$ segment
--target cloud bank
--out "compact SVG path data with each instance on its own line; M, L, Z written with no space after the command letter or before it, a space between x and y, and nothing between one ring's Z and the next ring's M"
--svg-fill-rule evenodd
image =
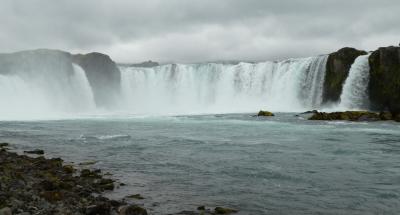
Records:
M2 0L0 10L0 52L10 52L28 49L46 48L67 50L75 53L96 51L106 53L118 62L138 62L151 59L162 62L193 62L227 60L237 60L258 61L310 56L332 52L344 46L350 46L371 51L379 46L396 45L400 43L400 1L396 0L243 0L112 0Z

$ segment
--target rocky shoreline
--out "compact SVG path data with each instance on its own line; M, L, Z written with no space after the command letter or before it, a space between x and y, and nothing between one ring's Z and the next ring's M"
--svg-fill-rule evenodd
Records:
M35 214L51 215L143 215L152 214L140 205L136 204L128 204L124 199L120 200L116 200L107 198L102 195L106 191L112 191L116 186L116 181L102 173L101 169L93 169L81 168L67 164L60 158L43 158L44 150L23 151L28 155L15 153L9 150L10 145L7 143L0 143L0 215L9 215L13 214L26 215L37 215ZM183 211L175 214L186 215L199 215L228 214L238 212L233 209L218 207L212 210L208 209L204 206L199 206L195 211ZM141 194L134 194L131 199L140 199ZM118 186L123 186L123 183L119 183Z
M46 159L42 156L33 157L25 155L19 155L6 149L9 144L3 143L0 153L0 207L4 214L65 214L117 214L121 210L123 205L125 211L128 209L141 210L142 212L133 214L147 214L146 210L138 206L128 206L122 201L111 200L100 195L105 191L114 189L114 180L103 176L100 170L96 170L82 169L79 173L78 169L70 165L63 164L63 160L59 158ZM38 150L25 152L28 153L41 155L44 151Z

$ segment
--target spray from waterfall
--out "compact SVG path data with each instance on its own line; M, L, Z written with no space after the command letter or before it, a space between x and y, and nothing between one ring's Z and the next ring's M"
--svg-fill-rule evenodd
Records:
M339 109L349 110L354 109L367 109L369 104L368 94L369 72L369 66L368 59L369 55L362 55L357 58L353 64L350 69L349 74L343 86L342 93L340 99Z
M73 64L74 73L72 78L71 79L71 84L73 89L77 92L77 96L73 99L75 99L74 103L77 105L77 109L81 110L82 111L91 111L95 110L96 106L93 93L85 72L79 65Z
M29 72L18 70L12 73L0 75L0 97L2 101L6 101L0 107L0 119L40 119L69 116L74 115L92 112L96 108L94 103L93 94L85 73L79 66L75 65L68 67L55 67L41 63L37 66L28 65Z

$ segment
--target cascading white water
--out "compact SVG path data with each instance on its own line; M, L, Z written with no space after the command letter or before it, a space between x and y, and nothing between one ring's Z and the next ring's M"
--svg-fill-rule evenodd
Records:
M124 105L127 111L138 114L163 114L167 113L174 114L204 113L213 112L253 112L258 109L266 109L274 111L296 111L319 107L322 100L322 92L327 56L299 59L292 59L280 62L266 62L253 64L249 63L240 63L236 65L211 63L205 64L172 64L151 68L121 67L121 81Z
M302 82L301 90L303 101L303 106L310 108L318 108L321 106L322 102L323 90L323 86L325 79L327 59L328 59L328 55L315 58L311 61L310 65L307 70L307 74Z
M368 94L369 72L369 64L368 59L369 55L362 55L357 58L353 64L350 69L349 74L343 86L342 93L340 99L339 109L349 110L352 109L366 109L368 106Z
M300 59L292 59L279 62L246 63L232 64L213 63L195 64L172 64L149 68L121 67L121 96L116 98L121 109L107 110L109 114L115 111L138 115L143 114L182 114L252 112L262 109L274 111L299 111L320 107L327 55ZM0 106L0 119L6 119L49 118L98 113L91 86L86 76L86 72L79 66L71 63L69 56L61 52L37 51L39 52L26 52L13 55L11 67L7 64L0 69L0 98L7 102Z
M71 83L72 87L77 94L78 92L78 95L72 99L76 99L75 100L74 104L78 106L75 107L80 110L88 111L92 110L93 111L96 107L96 106L93 93L85 72L79 65L73 64L74 72L73 76L70 83Z
M90 86L85 73L79 66L73 65L72 75L68 73L66 68L59 68L59 70L65 69L65 71L53 71L44 64L31 71L14 71L14 73L4 75L0 75L0 98L5 102L0 105L0 119L27 119L55 117L92 111L95 107L93 96Z

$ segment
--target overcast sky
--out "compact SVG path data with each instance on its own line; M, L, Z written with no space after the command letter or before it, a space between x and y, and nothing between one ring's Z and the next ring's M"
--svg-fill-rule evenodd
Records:
M332 52L344 46L350 46L362 49L371 50L381 46L398 45L400 41L400 0L191 0L42 0L0 0L0 52L10 52L28 49L44 48L61 49L75 53L80 52L84 53L95 51L109 54L116 62L138 62L150 59L162 62L195 62L221 60L244 60L257 61L309 56Z

